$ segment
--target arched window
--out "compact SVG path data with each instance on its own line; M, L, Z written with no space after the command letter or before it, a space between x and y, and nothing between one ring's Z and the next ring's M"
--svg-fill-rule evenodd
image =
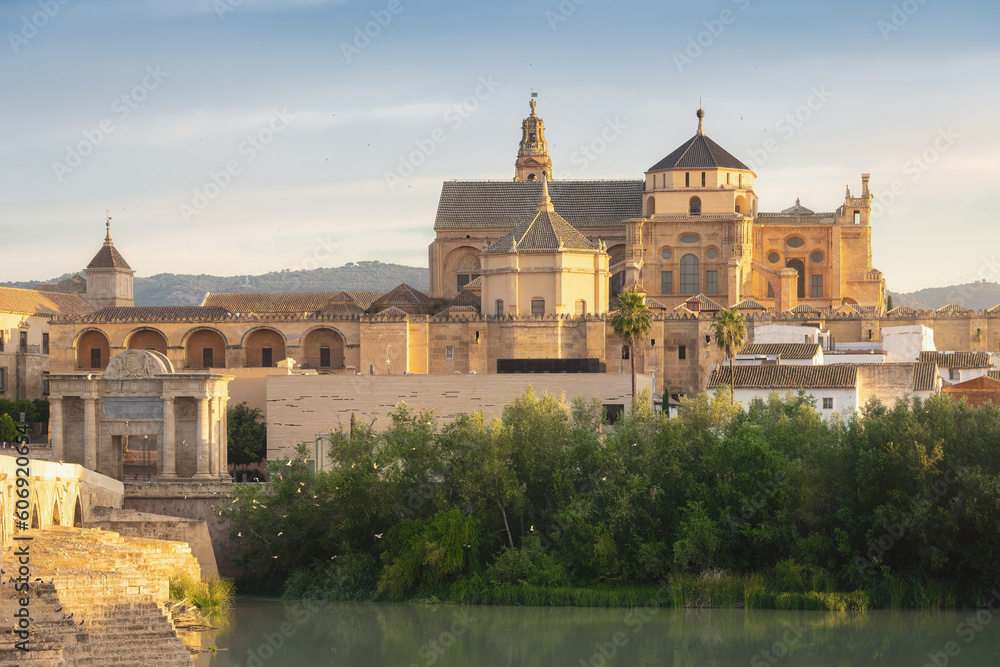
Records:
M680 266L680 294L697 294L699 291L699 260L694 254L688 254L681 259Z
M545 312L545 300L541 298L533 298L531 301L531 312L532 316L544 316Z
M651 196L647 199L646 206L646 216L651 216L655 214L655 198Z
M575 315L580 316L586 315L586 301L581 299L580 300L576 300L575 305Z
M689 211L690 215L701 215L701 201L699 197L691 197L689 204Z
M504 316L504 301L501 299L497 299L495 302L495 316Z
M530 181L535 181L536 179L536 175L532 173L533 174L529 174L527 180Z

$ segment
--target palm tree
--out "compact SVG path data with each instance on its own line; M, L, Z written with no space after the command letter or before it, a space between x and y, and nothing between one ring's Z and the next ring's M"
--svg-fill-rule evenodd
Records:
M632 401L634 406L636 393L635 349L638 341L642 340L652 327L652 321L650 311L645 302L645 294L635 287L618 295L618 308L614 313L610 323L616 335L628 344L632 375Z
M721 310L712 325L715 341L719 349L724 351L729 361L731 386L734 381L733 368L733 362L736 354L743 346L746 340L747 332L743 317L736 309ZM731 402L734 403L734 392L731 392Z

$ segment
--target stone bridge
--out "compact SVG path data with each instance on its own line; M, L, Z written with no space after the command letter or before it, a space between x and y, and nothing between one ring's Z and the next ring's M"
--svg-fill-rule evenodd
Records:
M28 517L28 528L46 528L52 526L80 527L88 524L92 508L104 506L122 509L124 494L123 483L75 464L21 458L29 464L22 467L21 477L27 471L29 478ZM18 458L13 450L5 450L16 455L0 455L0 550L5 550L10 544L14 535L22 530L16 526L15 510L21 510L18 506Z

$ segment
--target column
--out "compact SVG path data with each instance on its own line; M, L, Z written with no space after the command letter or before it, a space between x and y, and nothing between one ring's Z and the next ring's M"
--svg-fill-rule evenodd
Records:
M228 472L228 398L220 398L220 418L221 422L220 429L220 455L222 463L220 470L221 477L225 479L230 479Z
M197 457L196 472L194 479L206 480L211 478L210 469L209 430L210 426L209 421L209 402L207 398L199 398L198 402L197 441Z
M176 437L175 414L175 402L173 396L163 397L163 428L162 447L163 459L162 472L159 479L165 481L177 480L176 459Z
M97 470L97 444L98 440L96 416L96 401L94 397L83 397L84 405L84 458L83 467L92 470Z
M52 453L51 454L51 460L57 462L64 460L64 437L63 428L62 397L55 397L50 399L50 405L49 428Z

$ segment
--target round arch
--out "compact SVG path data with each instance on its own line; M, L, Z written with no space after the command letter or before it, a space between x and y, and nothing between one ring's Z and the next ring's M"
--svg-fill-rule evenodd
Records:
M74 344L76 360L76 369L81 370L103 370L110 360L110 342L106 334L98 329L86 329L79 334Z
M143 327L130 332L125 339L125 345L126 349L144 350L152 350L160 353L166 356L168 346L166 337L162 332L157 329L149 327Z
M303 350L305 366L310 368L327 369L343 368L345 364L345 338L341 332L331 327L316 327L306 332L303 337Z
M275 363L285 358L285 339L281 332L275 329L267 327L260 327L247 332L242 342L246 367L273 367Z
M656 205L655 198L652 194L646 199L645 216L650 217L656 214Z
M700 198L696 196L692 196L689 201L689 215L700 215L702 211L702 203Z
M747 203L746 198L742 195L738 195L735 200L735 205L734 209L736 213L740 213L744 215L749 215L749 211L747 207Z
M481 274L480 254L482 250L469 246L461 246L449 252L444 259L444 297L449 298L454 297L462 288Z
M194 329L185 333L182 342L185 352L185 367L191 369L226 368L226 350L227 342L225 336L214 328L204 327Z

